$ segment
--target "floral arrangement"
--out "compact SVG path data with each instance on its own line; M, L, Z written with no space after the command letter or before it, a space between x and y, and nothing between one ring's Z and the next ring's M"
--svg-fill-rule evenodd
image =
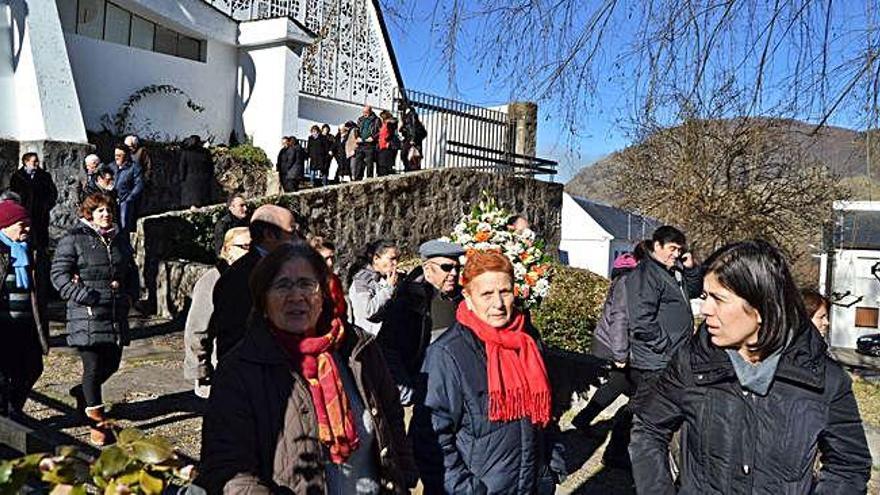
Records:
M512 213L498 205L496 200L484 191L482 200L473 207L469 214L465 214L455 226L452 232L446 239L464 247L468 252L472 250L496 250L506 255L513 265L514 271L514 290L519 303L526 308L537 306L549 292L551 275L550 258L545 252L545 242L537 237L532 230L528 229L517 232L510 230L506 224Z

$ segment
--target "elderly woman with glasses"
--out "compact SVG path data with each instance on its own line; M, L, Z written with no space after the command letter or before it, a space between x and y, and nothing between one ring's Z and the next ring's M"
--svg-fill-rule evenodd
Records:
M251 239L249 229L245 227L235 227L226 232L218 261L215 267L205 272L196 282L191 293L191 304L186 320L184 336L185 351L184 364L184 375L186 379L194 381L194 391L197 396L207 398L210 392L210 379L217 361L215 341L215 337L209 333L209 321L214 308L213 301L214 287L222 274L230 266L249 251Z
M360 329L350 326L337 314L327 286L330 276L325 260L305 243L283 244L260 261L250 279L253 307L244 339L225 356L216 372L202 432L202 472L196 483L211 493L408 493L417 478L411 452L404 435L403 416L396 391L379 348Z
M415 407L412 429L415 452L426 494L478 494L487 493L528 494L537 492L540 479L546 472L540 447L542 430L551 420L551 392L547 372L536 341L527 333L525 317L514 305L514 276L512 263L500 252L469 252L461 275L464 299L457 307L455 324L429 346L422 372L427 375L426 394L422 404Z

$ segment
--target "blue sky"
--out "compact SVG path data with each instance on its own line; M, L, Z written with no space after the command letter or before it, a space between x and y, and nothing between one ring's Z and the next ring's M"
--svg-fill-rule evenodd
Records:
M442 56L436 39L432 39L431 20L435 0L414 0L397 3L413 10L415 19L404 26L390 19L387 23L401 71L407 88L445 96L488 107L503 104L514 98L509 89L492 83L485 73L479 73L473 64L462 56L458 57L457 74L453 91L450 86L446 69L441 62ZM569 146L567 131L561 129L559 117L553 114L552 103L539 103L538 153L540 157L558 160L560 165L556 181L566 182L584 166L603 156L628 145L629 140L618 122L626 120L630 102L614 82L599 86L592 111L583 116L573 151ZM866 24L864 6L861 1L834 3L835 27L845 26L830 33L838 41L851 35L850 26L855 30ZM829 124L860 129L864 125L854 113L841 111L830 120ZM791 72L791 61L782 57L783 62L770 70L774 75ZM619 43L628 27L624 26L608 38L610 43ZM830 53L832 67L850 54L842 53ZM843 50L848 52L853 48L842 42ZM462 36L461 41L467 44L467 36ZM808 116L803 120L816 121ZM519 99L529 100L521 94ZM468 51L466 44L463 51Z
M469 103L487 106L501 105L511 100L506 89L493 86L484 74L478 73L470 63L460 57L457 69L456 85L458 94L450 90L446 69L441 64L441 54L430 32L430 13L425 12L405 27L391 21L387 23L397 59L406 87L410 89L455 98ZM570 151L566 136L562 134L558 122L550 112L549 103L539 107L538 142L537 156L559 161L559 174L554 178L558 182L567 182L584 165L627 145L628 141L614 123L615 118L623 117L612 109L625 107L625 101L617 94L601 94L604 111L584 116L583 124L585 136L578 140L576 150ZM414 5L427 7L433 4L432 0L417 0Z

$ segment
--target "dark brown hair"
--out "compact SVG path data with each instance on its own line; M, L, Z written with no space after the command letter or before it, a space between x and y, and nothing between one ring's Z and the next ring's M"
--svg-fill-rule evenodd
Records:
M105 206L112 212L115 213L115 202L110 196L104 193L99 192L90 195L83 201L80 207L80 211L81 217L87 220L91 220L93 211L100 207Z
M825 307L827 311L830 307L830 301L824 296L814 289L806 288L801 289L801 294L807 314L811 319L821 307Z
M304 242L296 242L283 244L264 257L256 266L250 276L249 283L253 304L251 311L250 319L262 318L266 308L267 295L275 278L285 264L297 259L301 259L307 262L312 268L317 276L322 296L322 306L321 313L318 323L318 328L327 328L333 317L334 304L330 296L329 283L330 273L325 261L314 249Z

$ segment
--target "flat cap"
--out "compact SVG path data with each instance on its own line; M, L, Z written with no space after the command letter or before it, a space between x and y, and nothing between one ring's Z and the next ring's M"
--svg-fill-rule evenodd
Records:
M436 257L458 258L466 253L463 247L457 244L446 241L435 239L426 242L420 245L419 250L420 257L424 260Z

